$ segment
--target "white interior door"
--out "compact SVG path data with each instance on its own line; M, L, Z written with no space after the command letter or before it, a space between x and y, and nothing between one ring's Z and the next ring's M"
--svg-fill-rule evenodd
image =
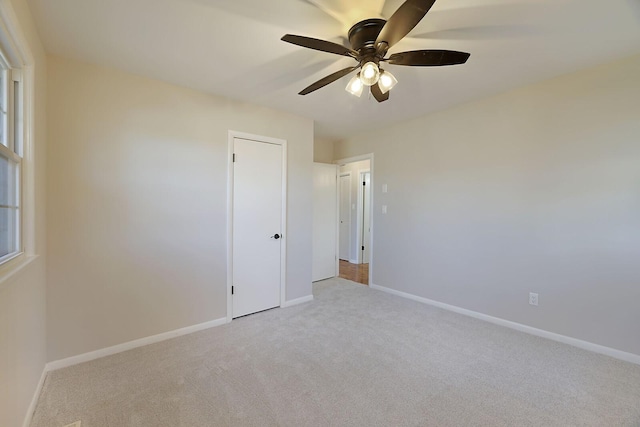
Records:
M370 177L370 172L363 173L363 208L362 206L363 217L362 222L363 226L362 235L362 247L364 248L362 252L362 264L368 264L370 259L371 223L371 209L370 196L371 192Z
M339 236L340 240L339 245L339 258L342 260L350 260L350 255L349 250L350 246L351 214L351 175L341 175L340 177L339 222Z
M281 284L281 268L283 173L283 147L280 145L234 138L233 189L232 313L233 318L280 306Z
M336 267L337 233L337 165L314 163L313 219L313 231L312 280L317 281L337 276Z

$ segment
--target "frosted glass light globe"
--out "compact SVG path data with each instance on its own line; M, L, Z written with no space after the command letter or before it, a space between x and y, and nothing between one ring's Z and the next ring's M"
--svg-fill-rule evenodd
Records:
M380 72L378 66L373 62L366 62L362 67L361 76L360 78L363 84L367 86L371 86L377 83L380 76Z
M361 80L361 77L359 72L358 74L353 77L349 82L346 88L346 91L358 97L362 96L364 86Z
M397 84L397 80L390 72L386 71L382 71L382 72L379 79L379 86L382 93L386 93L391 89Z

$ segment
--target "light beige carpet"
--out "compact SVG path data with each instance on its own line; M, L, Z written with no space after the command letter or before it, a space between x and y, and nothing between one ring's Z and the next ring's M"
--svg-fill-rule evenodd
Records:
M49 373L33 419L32 427L58 427L81 419L82 427L123 426L446 426L640 426L640 366L634 365L396 297L338 278L315 284L313 302L285 309L277 309L235 320L230 324Z

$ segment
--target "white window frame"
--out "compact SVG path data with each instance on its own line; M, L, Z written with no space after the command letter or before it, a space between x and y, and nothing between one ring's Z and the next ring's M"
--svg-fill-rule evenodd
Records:
M18 251L0 258L0 285L17 271L37 257L35 233L35 180L34 153L32 142L34 131L33 125L34 109L35 61L28 43L20 27L19 21L9 0L0 0L0 50L5 67L11 70L11 81L18 81L20 107L16 115L8 118L11 122L8 138L11 142L8 147L0 146L0 150L4 156L14 160L19 159L19 168L17 202L19 208L18 225ZM17 132L21 141L19 153L14 153L12 144L16 142L13 136ZM15 109L14 99L10 99L10 106ZM13 84L9 86L13 89Z
M22 137L23 133L21 126L23 119L23 98L22 73L20 69L11 68L1 50L0 52L0 72L5 73L3 93L5 98L6 112L5 118L6 120L5 135L7 146L0 142L0 154L15 164L17 168L15 195L15 206L6 206L0 205L0 208L14 208L19 212L16 217L14 242L15 250L5 255L0 257L0 265L5 263L23 254L22 227L24 221L22 205L22 172L23 168L22 163Z

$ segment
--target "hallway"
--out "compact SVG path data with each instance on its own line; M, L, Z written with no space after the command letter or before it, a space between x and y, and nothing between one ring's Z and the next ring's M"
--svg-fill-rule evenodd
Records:
M339 277L359 283L366 285L370 284L369 283L369 264L354 264L347 262L349 261L340 260L339 265Z

